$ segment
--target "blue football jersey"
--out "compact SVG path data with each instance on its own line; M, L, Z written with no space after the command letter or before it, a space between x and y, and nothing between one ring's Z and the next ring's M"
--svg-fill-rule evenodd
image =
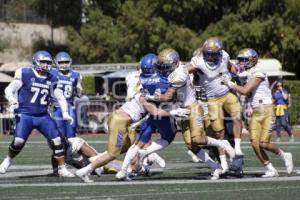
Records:
M48 73L44 76L39 76L35 70L31 67L26 67L21 69L21 80L23 83L22 87L18 90L18 97L19 107L16 111L16 113L22 113L32 115L40 115L47 114L49 100L51 93L55 86L58 80L57 77L52 74Z
M56 69L52 69L51 72L52 74L57 76L59 80L59 83L57 87L61 89L63 92L65 98L69 105L74 105L74 101L75 95L76 87L81 78L81 76L79 72L72 70L67 74L65 75L61 73L57 70Z
M168 89L169 85L168 79L160 74L158 73L156 73L151 76L145 76L141 75L140 77L140 81L142 86L143 93L151 95L161 94L165 93Z

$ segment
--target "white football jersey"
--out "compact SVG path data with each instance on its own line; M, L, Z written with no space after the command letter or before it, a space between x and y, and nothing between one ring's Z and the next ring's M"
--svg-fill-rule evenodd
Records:
M248 81L254 78L261 78L263 81L252 91L250 101L253 108L257 107L263 104L272 104L272 96L269 82L267 76L261 69L257 67L254 67L249 70L247 75Z
M179 67L174 70L168 77L168 80L171 86L172 87L176 88L177 96L177 102L178 102L183 106L185 107L190 105L196 101L195 97L195 93L193 85L188 71L185 65L184 65L180 63Z
M125 111L131 118L134 121L132 122L136 122L138 121L144 116L146 112L143 106L140 102L139 100L140 96L140 94L136 94L131 100L124 103L121 107L121 109Z
M125 79L127 87L127 93L126 100L128 101L132 99L140 90L141 88L141 83L140 85L139 80L140 72L138 71L134 71L129 73L128 74Z
M210 65L205 62L202 54L194 56L191 60L191 64L197 69L199 77L199 83L196 85L201 85L205 88L206 92L208 98L217 97L223 96L230 90L229 87L221 83L222 80L221 77L224 73L229 73L228 68L228 63L230 59L229 55L226 51L222 50L222 57L219 62L215 65Z

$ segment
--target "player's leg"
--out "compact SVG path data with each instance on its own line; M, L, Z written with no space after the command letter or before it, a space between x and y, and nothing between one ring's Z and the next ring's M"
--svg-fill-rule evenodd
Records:
M193 141L193 138L205 138L206 134L204 128L204 112L202 108L199 104L195 103L193 104L192 104L190 108L191 112L189 119L189 130L192 140ZM193 142L192 144L193 144L193 148L195 151L198 157L199 158L208 165L213 172L213 176L210 178L213 180L219 179L219 175L221 174L222 170L222 169L221 165L210 158L210 157L204 149L200 148L200 147L197 143Z
M160 119L154 119L153 116L150 116L149 119L151 124L157 129L161 136L161 138L157 140L152 142L151 145L144 149L139 150L139 155L140 159L139 161L139 165L142 165L143 161L144 158L150 154L161 150L168 146L174 139L176 134L174 124L174 119L172 119L169 117L163 117Z
M144 147L144 145L150 141L152 134L155 130L151 125L148 120L147 120L142 123L142 124L138 140L135 144L131 145L126 154L120 171L116 174L116 178L120 180L128 179L127 172L129 166L133 160L138 154L138 151Z
M273 177L278 176L278 173L270 161L262 146L261 147L261 143L270 141L270 136L268 133L268 128L267 131L263 129L266 124L264 124L266 117L267 117L264 112L263 109L255 108L253 111L252 117L250 121L249 127L250 133L250 139L252 146L253 150L254 150L256 155L263 165L265 166L266 170L265 174L261 177ZM268 127L270 128L271 123Z
M85 182L92 182L92 180L88 177L92 171L96 169L105 165L116 158L118 156L119 156L124 148L124 145L128 139L128 128L130 124L131 120L130 117L117 114L118 113L113 113L109 115L108 123L108 127L109 135L108 142L107 151L102 154L102 155L97 157L96 160L95 160L85 167L80 169L76 171L76 175L82 180Z
M33 126L31 117L26 115L15 115L16 125L14 133L14 137L10 145L8 150L8 154L1 164L0 167L0 173L2 174L6 173L6 172L12 163L14 158L20 153L24 146L28 138L28 137L33 129Z
M47 138L49 146L53 151L53 153L54 157L58 164L58 172L59 176L66 177L74 177L74 174L73 174L67 170L65 162L65 152L61 138L59 133L56 127L56 125L54 121L49 115L45 115L45 116L37 118L34 123L36 128Z
M224 103L224 108L226 112L230 114L233 124L233 132L235 145L234 150L235 148L235 154L238 156L242 156L243 154L240 144L241 144L241 136L242 126L240 104L238 100L237 96L231 93L228 93L226 96L226 100Z
M224 142L225 145L224 134L224 116L223 105L226 99L226 96L218 98L214 99L208 99L208 116L211 122L211 127L212 129L215 133L217 139ZM223 173L228 172L229 168L227 161L226 156L224 149L219 147L219 156L223 170ZM208 137L204 139L206 139L208 144L212 145L219 145L222 143L217 144L217 142L211 138ZM227 144L226 142L227 146L229 143ZM232 154L231 157L233 156L234 157Z
M266 107L265 106L264 113L266 117L264 119L261 124L263 133L261 137L261 142L260 144L261 148L262 148L273 153L277 155L284 161L287 171L288 174L292 173L293 169L293 163L292 154L288 152L285 152L275 144L271 143L271 136L269 133L270 127L271 129L272 111L272 107L270 106Z

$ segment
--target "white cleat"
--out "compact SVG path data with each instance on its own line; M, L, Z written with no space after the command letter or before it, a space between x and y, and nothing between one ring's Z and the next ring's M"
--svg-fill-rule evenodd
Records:
M222 169L219 168L213 171L215 172L212 173L212 177L209 179L214 180L218 180L219 179L221 174L222 174Z
M83 182L88 183L90 183L95 182L89 178L89 174L86 174L86 171L83 167L82 169L78 170L75 172L76 176L80 178Z
M235 156L235 152L233 148L227 140L222 140L224 148L227 153L232 160Z
M126 178L126 172L125 172L122 170L121 170L116 174L115 178L116 176L116 179L121 180L125 180Z
M227 162L221 162L221 165L222 169L221 174L224 174L228 172L229 171L229 167Z
M198 163L203 161L195 155L191 150L188 150L187 153L191 158L194 163Z
M154 157L154 162L162 168L165 168L166 166L165 160L156 153L152 153Z
M293 171L294 166L293 163L292 154L290 153L284 153L284 160L286 168L288 174L291 174Z
M263 175L260 177L265 178L278 177L279 175L276 169L272 169L274 170L267 170L264 175Z
M97 168L94 170L98 177L99 175L99 178L102 174L104 170L104 168L102 167L98 167L100 168Z
M12 164L12 160L8 157L6 157L3 161L0 166L0 174L5 174L7 170L10 166Z
M61 177L67 177L68 178L75 177L75 175L68 170L67 169L64 165L64 167L60 167L59 165L58 170L58 175Z
M235 156L240 156L238 157L243 156L244 156L243 151L242 153L241 149L235 149Z

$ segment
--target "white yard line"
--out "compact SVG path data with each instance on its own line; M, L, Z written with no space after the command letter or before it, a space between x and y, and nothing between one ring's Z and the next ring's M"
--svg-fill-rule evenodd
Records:
M179 180L158 180L136 181L103 181L91 183L73 182L51 183L2 183L0 184L0 188L4 188L25 187L56 187L67 186L71 187L78 186L82 187L83 186L113 186L136 185L164 185L169 184L167 185L181 184L214 183L233 183L256 182L279 182L296 181L300 181L300 176L294 176L292 177L286 177L264 178L252 178L230 179L220 179L215 181L209 180L183 180L185 179ZM300 185L296 187L300 187Z
M282 141L284 142L279 142L274 144L284 144L295 145L299 145L300 143L300 141L291 142L287 141ZM107 144L107 141L100 141L90 140L86 140L88 143L93 144ZM26 144L47 144L47 142L45 141L27 141ZM176 144L184 144L184 141L174 141L171 143ZM12 142L10 141L0 141L0 144L9 144ZM243 141L240 143L245 144L250 144L250 142L248 141Z
M74 200L89 199L104 199L131 197L141 197L154 196L158 196L159 199L168 195L175 196L173 195L194 194L199 194L208 193L215 192L213 193L240 192L238 193L245 191L274 191L274 187L260 187L258 188L251 188L243 189L239 188L235 189L217 189L217 188L212 191L213 190L202 190L194 191L196 190L186 191L179 191L163 192L159 192L155 191L155 193L144 193L126 194L104 195L94 196L96 195L91 196L85 195L86 196L68 197L47 197L47 199L56 200L65 200L70 199ZM289 189L300 189L300 185L298 186L291 186L276 188L277 191ZM9 196L11 197L7 197L7 199L28 199L28 196L23 197L17 196Z

